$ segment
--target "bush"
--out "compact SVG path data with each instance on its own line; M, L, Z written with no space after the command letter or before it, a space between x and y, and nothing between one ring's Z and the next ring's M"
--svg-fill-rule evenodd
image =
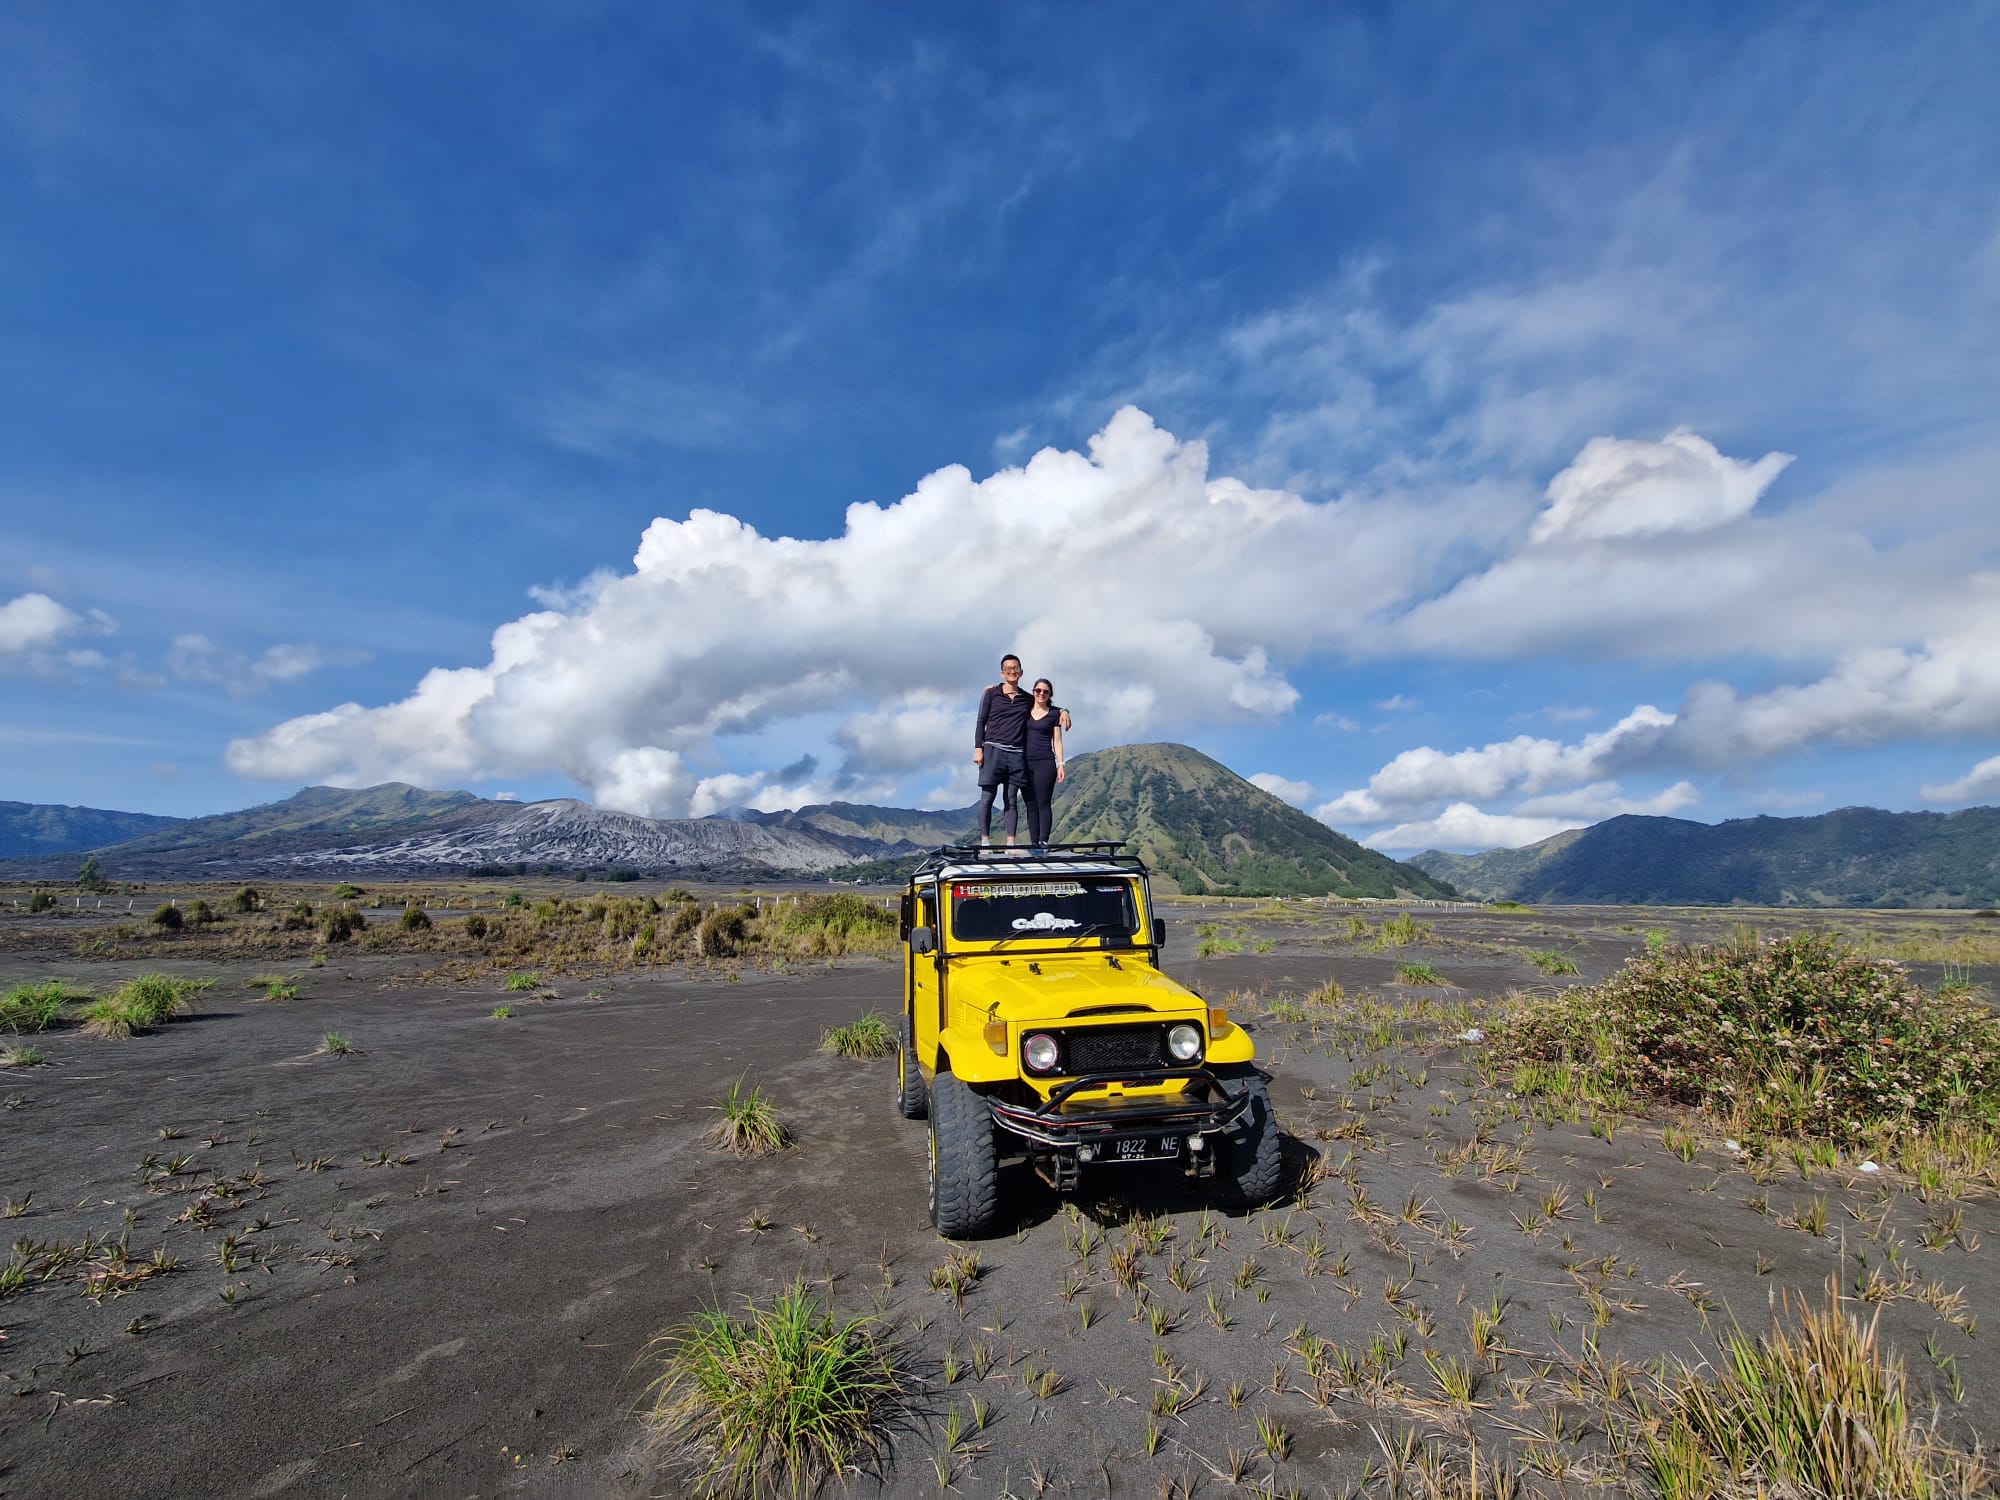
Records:
M850 892L807 895L776 909L761 923L760 936L768 945L799 954L833 956L860 950L885 948L897 938L898 917L877 902Z
M667 935L670 943L676 943L695 930L702 922L702 913L699 905L688 903L676 907L667 927Z
M341 907L326 912L321 918L319 930L321 939L326 942L343 941L363 931L366 926L365 916L358 911L345 907Z
M157 908L150 919L153 924L167 931L181 931L184 925L184 914L175 906L169 902Z
M345 902L359 898L363 893L362 889L348 882L341 882L334 887L332 894L333 900Z
M262 903L261 895L253 888L246 886L238 891L230 902L231 909L240 914L252 913L259 909Z
M481 914L471 913L463 920L463 930L468 937L478 941L487 935L489 928L488 920Z
M1897 964L1873 961L1821 934L1803 934L1761 944L1745 941L1721 947L1669 948L1636 956L1613 980L1537 1000L1496 1029L1496 1044L1514 1060L1552 1066L1580 1092L1610 1100L1637 1099L1718 1111L1747 1129L1851 1140L1880 1127L1924 1126L1948 1119L1990 1121L2000 1116L2000 1019L1971 996L1924 993Z
M29 898L27 909L30 913L37 913L51 909L56 905L55 897L49 892L39 889L32 892Z
M740 906L736 907L718 907L700 920L697 943L700 956L711 958L735 956L746 934L748 921L754 914L754 907Z
M187 915L188 922L195 926L204 926L219 923L225 920L221 913L214 910L204 898L197 898L192 904Z
M432 921L422 906L412 904L405 907L400 920L400 927L405 931L419 931L431 929Z
M109 883L103 875L97 856L88 855L76 874L76 883L80 889L88 893L101 893L109 888Z
M316 918L314 910L310 902L301 899L288 910L281 924L282 930L289 931L301 931L310 930L315 924Z

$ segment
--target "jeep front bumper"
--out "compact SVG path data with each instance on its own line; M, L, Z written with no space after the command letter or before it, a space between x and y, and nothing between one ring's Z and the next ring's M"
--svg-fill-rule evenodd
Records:
M1181 1067L1080 1075L1057 1085L1046 1102L1033 1106L992 1099L989 1103L996 1126L1033 1144L1052 1149L1093 1148L1087 1155L1114 1155L1117 1140L1171 1134L1194 1138L1229 1129L1249 1108L1249 1092L1232 1093L1219 1076L1206 1067ZM1185 1085L1178 1094L1103 1097L1077 1101L1075 1095L1115 1085L1146 1086L1175 1082Z

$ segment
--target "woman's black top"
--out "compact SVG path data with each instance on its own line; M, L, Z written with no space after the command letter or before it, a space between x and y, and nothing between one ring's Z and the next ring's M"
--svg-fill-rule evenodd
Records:
M1053 737L1060 721L1061 709L1052 707L1047 716L1038 722L1030 711L1025 720L1025 757L1026 761L1054 763Z

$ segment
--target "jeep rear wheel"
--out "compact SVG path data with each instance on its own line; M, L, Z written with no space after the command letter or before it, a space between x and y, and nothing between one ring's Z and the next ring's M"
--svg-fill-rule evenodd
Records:
M1240 1079L1225 1080L1225 1087L1234 1096L1250 1095L1248 1105L1236 1124L1220 1142L1214 1182L1217 1199L1229 1208L1263 1207L1277 1194L1282 1173L1281 1143L1264 1081L1254 1074Z
M898 1088L897 1109L902 1118L912 1120L924 1119L928 1111L928 1097L921 1071L906 1038L898 1045Z
M934 1077L930 1102L929 1210L932 1223L946 1238L975 1238L992 1232L998 1217L999 1189L997 1155L992 1117L985 1101L954 1075L940 1067Z

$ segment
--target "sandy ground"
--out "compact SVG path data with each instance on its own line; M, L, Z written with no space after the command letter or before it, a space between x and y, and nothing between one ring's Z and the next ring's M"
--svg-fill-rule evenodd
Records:
M417 960L342 958L301 974L299 1000L259 1003L243 980L268 964L85 963L58 950L0 954L0 986L59 973L101 988L144 968L217 979L191 1018L121 1043L56 1030L35 1039L49 1065L0 1072L0 1183L8 1241L165 1251L178 1266L119 1295L85 1296L82 1266L0 1300L0 1495L191 1496L679 1494L678 1482L634 1457L648 1341L705 1306L765 1297L797 1275L820 1282L838 1307L887 1319L923 1389L882 1467L835 1486L849 1494L1222 1494L1264 1482L1316 1495L1355 1486L1403 1428L1450 1443L1467 1430L1559 1475L1529 1476L1549 1494L1587 1491L1602 1411L1577 1366L1709 1354L1731 1314L1759 1329L1779 1293L1887 1280L1882 1330L1950 1435L1994 1434L2000 1363L1992 1347L1994 1202L1937 1203L1854 1164L1757 1183L1718 1139L1670 1152L1656 1120L1597 1127L1505 1118L1506 1093L1473 1077L1480 1049L1417 1017L1381 1036L1272 1014L1330 978L1353 996L1475 1002L1545 980L1525 954L1563 947L1590 981L1613 971L1653 927L1720 930L1738 918L1596 908L1517 916L1421 911L1438 936L1391 954L1344 942L1331 919L1263 919L1222 908L1176 914L1169 969L1255 1025L1287 1141L1294 1199L1249 1216L1213 1213L1177 1175L1094 1177L1072 1207L1015 1173L1016 1231L979 1245L980 1276L960 1302L930 1288L950 1252L924 1219L924 1128L895 1116L892 1063L842 1061L816 1051L823 1029L893 1002L896 970L873 959L777 974L665 972L557 982L537 996L412 983ZM775 1099L798 1144L763 1161L721 1156L700 1141L714 1102L745 1072ZM1308 1369L1314 1337L1361 1357L1375 1340L1386 1381L1332 1391ZM1480 1368L1471 1408L1443 1401L1426 1353ZM1133 1216L1153 1218L1140 1291L1117 1285L1110 1252L1144 1237ZM1491 1367L1470 1355L1473 1311L1502 1310ZM1242 952L1195 958L1202 922L1245 942ZM1433 962L1451 987L1416 990L1396 978L1410 960ZM352 1040L345 1057L314 1051L329 1030Z

